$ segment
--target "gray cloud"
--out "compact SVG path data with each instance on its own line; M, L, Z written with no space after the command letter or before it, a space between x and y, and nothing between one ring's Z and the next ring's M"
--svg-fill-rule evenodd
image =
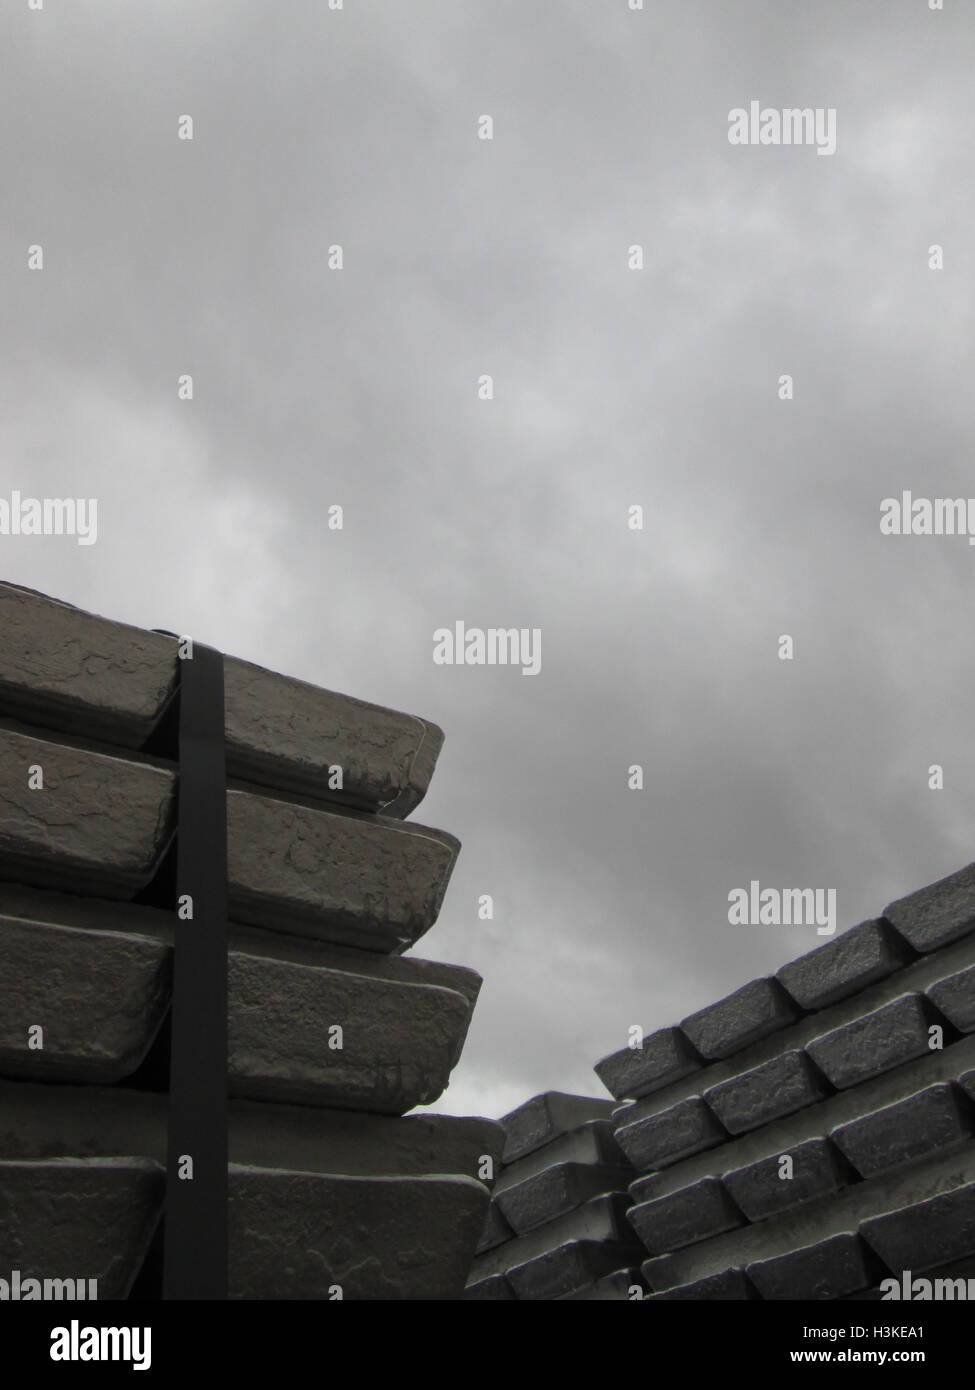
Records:
M459 833L465 846L441 916L421 952L474 965L486 978L464 1060L441 1107L496 1114L543 1087L596 1090L592 1061L623 1043L628 1024L664 1025L819 942L810 928L729 928L727 892L748 883L836 887L841 927L970 859L975 770L965 697L975 673L967 634L975 555L962 539L882 538L878 503L906 487L927 496L971 494L971 11L950 1L939 15L917 0L745 4L503 3L346 0L346 7L47 0L42 13L5 8L2 117L3 488L99 497L99 544L4 539L3 575L121 619L182 629L267 665L438 720L448 740L421 818ZM432 665L432 630L457 621L543 628L542 674ZM755 98L770 106L836 106L838 149L831 159L806 148L731 148L727 112ZM478 894L495 895L497 921L477 922ZM44 274L25 271L29 244L45 245ZM196 400L176 400L179 373L194 373ZM927 767L945 764L945 791L927 791ZM795 636L797 660L776 660L781 632ZM328 532L325 510L343 504L347 529ZM646 246L645 271L626 270L630 244ZM646 530L627 531L626 508L645 506ZM642 793L625 787L630 763L647 769ZM480 114L494 115L494 142L475 139ZM932 242L945 245L945 271L926 269ZM478 402L474 382L489 372L496 400ZM776 399L780 374L795 376L795 401ZM175 139L182 113L194 115L194 142ZM325 268L333 242L346 250L341 275Z

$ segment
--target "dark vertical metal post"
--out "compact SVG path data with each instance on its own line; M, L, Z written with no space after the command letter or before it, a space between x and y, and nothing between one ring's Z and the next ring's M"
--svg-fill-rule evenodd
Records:
M167 1299L225 1299L227 1295L227 1209L228 1181L227 1094L227 848L223 657L212 648L194 644L192 656L180 661L179 764L180 768L177 855L177 906L173 979L167 1187L163 1260L163 1297Z

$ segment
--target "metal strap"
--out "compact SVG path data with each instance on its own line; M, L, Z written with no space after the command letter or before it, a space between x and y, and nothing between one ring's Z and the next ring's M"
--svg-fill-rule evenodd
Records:
M227 1087L227 842L223 656L213 648L193 643L192 656L180 661L178 834L177 841L177 904L173 969L167 1179L163 1257L163 1298L210 1300L227 1298L227 1208L228 1184Z

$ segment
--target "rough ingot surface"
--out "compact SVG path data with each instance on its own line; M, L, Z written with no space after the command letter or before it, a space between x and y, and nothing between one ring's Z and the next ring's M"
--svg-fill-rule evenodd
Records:
M652 1093L700 1069L702 1062L688 1040L678 1028L671 1027L658 1030L644 1037L641 1046L637 1048L626 1047L604 1058L595 1065L594 1069L602 1082L616 1099L639 1098Z
M498 1190L495 1200L505 1218L516 1234L522 1235L572 1210L592 1198L614 1192L626 1192L630 1181L634 1175L632 1168L568 1162L556 1164L517 1183Z
M437 986L394 982L232 953L229 968L229 1071L231 1095L336 1106L400 1115L414 1106L433 1103L447 1086L450 1071L468 1027L471 1009L463 994ZM342 1028L341 1036L329 1032L335 1025ZM333 1037L342 1047L331 1047Z
M868 1244L873 1244L871 1230L877 1217L892 1240L895 1232L900 1242L896 1263L890 1263L891 1248L877 1251L891 1270L907 1268L920 1272L931 1260L930 1247L940 1247L941 1262L974 1248L971 1224L966 1230L960 1203L955 1211L934 1201L944 1195L962 1195L962 1188L975 1192L975 1145L923 1158L893 1172L846 1186L837 1192L800 1204L781 1214L643 1262L643 1273L656 1293L685 1284L735 1265L748 1269L752 1263L791 1256L794 1252L858 1232ZM868 1270L862 1289L878 1282Z
M733 1267L685 1285L676 1286L664 1292L651 1294L652 1301L729 1301L756 1300L760 1296L741 1269Z
M0 876L43 887L67 887L108 897L132 897L149 882L171 839L175 802L175 775L166 768L38 739L8 728L0 728ZM42 769L43 787L32 791L29 786L30 768Z
M143 1060L163 1020L171 999L171 953L165 945L145 936L98 931L85 931L0 917L0 1063L0 1073L14 1077L83 1082L116 1082L132 1074Z
M337 1285L344 1299L453 1299L461 1297L488 1203L488 1190L476 1180L460 1176L364 1177L288 1172L231 1165L228 1211L231 1298L334 1298Z
M939 981L927 988L926 995L940 1012L961 1032L968 1033L975 1032L975 966L970 966Z
M21 1278L97 1280L97 1300L125 1299L140 1269L162 1209L166 1178L160 1165L146 1158L121 1157L92 1159L0 1160L0 1269L7 1280L14 1269L20 1271Z
M776 1150L746 1165L723 1174L722 1183L738 1207L751 1222L761 1221L806 1201L823 1196L857 1180L857 1173L827 1138L814 1138L794 1146L787 1152L792 1164L789 1170L783 1168L783 1154Z
M478 1255L471 1269L469 1283L473 1284L496 1274L503 1274L509 1269L552 1251L571 1241L580 1240L627 1243L633 1243L633 1231L626 1218L630 1198L621 1194L610 1194L592 1199L569 1213L514 1239Z
M349 974L367 976L374 979L423 985L438 985L464 995L473 1012L482 982L480 974L467 967L404 955L388 956L276 931L271 931L230 921L228 928L229 950L312 967L326 967ZM0 882L0 916L26 922L141 935L170 946L173 938L173 913L147 906L30 888L9 882ZM459 1060L463 1038L459 1038L454 1064Z
M860 1235L896 1276L906 1269L921 1273L939 1263L968 1256L975 1250L975 1182L971 1181L963 1165L959 1164L957 1173L947 1175L939 1190L872 1216L860 1224Z
M335 971L374 979L423 986L438 986L463 995L467 1002L468 1021L478 1000L482 979L477 972L467 967L423 959L409 955L387 955L337 946L310 938L297 936L231 923L228 929L231 949L242 954L260 956L304 966L325 967ZM459 1062L466 1035L466 1028L457 1034L452 1066Z
M436 1099L444 1091L467 1030L473 1005L466 994L438 985L372 977L327 967L293 963L231 949L228 964L229 1087L231 1095L355 1108L393 1115ZM171 993L171 945L143 934L80 929L0 915L0 952L8 967L0 973L0 1072L19 1078L115 1082L132 1074L147 1053L165 1014ZM145 920L139 909L132 909L133 921Z
M339 814L237 790L227 792L230 914L242 922L311 935L337 943L386 952L405 950L429 929L436 920L459 849L459 840L446 832L382 818Z
M890 1170L933 1152L961 1145L975 1133L975 1110L962 1088L949 1082L938 1082L882 1108L869 1110L857 1118L835 1128L830 1137L863 1176L868 1178Z
M975 863L888 905L883 915L916 951L923 953L940 948L975 930Z
M617 1127L615 1137L630 1164L640 1172L672 1165L705 1149L713 1148L728 1138L727 1132L700 1096L691 1096L666 1109L645 1116L639 1115L629 1123Z
M121 747L138 748L148 738L176 687L176 642L157 634L98 617L34 591L5 583L0 584L0 628L5 636L0 651L0 705L5 713L32 723L112 741Z
M912 1159L929 1154L946 1131L930 1123L930 1112L925 1116L923 1133L918 1133L915 1119L908 1119L900 1103L929 1087L957 1079L959 1090L963 1091L965 1072L975 1061L975 1038L969 1038L894 1070L758 1130L634 1181L630 1188L631 1196L638 1202L666 1194L702 1177L723 1175L766 1158L772 1153L793 1155L808 1142L837 1135L843 1127L867 1119L890 1106L899 1120L895 1132L887 1135L895 1141L895 1152L902 1152L905 1140L911 1147Z
M663 1255L745 1224L745 1218L719 1179L707 1177L674 1192L632 1206L628 1214L630 1222L651 1255Z
M539 1094L507 1114L501 1119L508 1137L504 1152L505 1163L509 1164L541 1148L555 1139L595 1119L608 1119L614 1107L612 1101L593 1097L585 1097L552 1091Z
M378 1176L452 1174L476 1177L486 1169L482 1159L489 1156L497 1170L504 1134L496 1120L421 1113L398 1118L352 1111L230 1100L228 1125L230 1161L246 1166ZM0 1157L23 1159L59 1157L118 1157L134 1152L165 1163L168 1096L121 1088L46 1085L0 1080Z
M828 1033L837 1033L841 1057L853 1047L861 1021L908 995L927 994L949 977L968 970L975 959L975 933L917 959L853 995L837 1001L823 1009L806 1014L795 1023L760 1040L728 1058L711 1062L703 1071L696 1072L612 1112L618 1131L674 1106L759 1067L765 1067L788 1052L803 1050L811 1056L813 1047ZM912 1065L887 1046L896 1034L896 1028L889 1037L871 1037L869 1046L860 1049L864 1065L858 1085L879 1075L892 1066ZM952 1044L955 1030L949 1025L942 1034L946 1052ZM931 1023L946 1023L930 1004ZM926 1039L924 1052L929 1052Z
M231 916L255 925L307 934L335 943L388 952L405 950L435 922L460 845L446 832L384 818L302 805L240 790L227 791L229 904ZM112 898L132 898L148 884L169 844L174 826L176 775L167 767L43 740L0 727L0 876L39 887L65 889ZM43 789L31 790L28 783L31 767L43 771Z
M749 1264L746 1268L746 1276L765 1300L836 1300L868 1287L878 1276L879 1266L873 1254L855 1233L839 1233L804 1247Z
M478 1243L476 1253L480 1253L494 1248L512 1238L515 1234L502 1213L500 1208L496 1202L492 1201L487 1212L484 1225Z
M432 722L313 686L228 656L225 660L225 723L228 774L264 785L400 817L412 812L427 790L443 740L442 731ZM0 584L0 630L5 634L0 653L0 712L27 722L132 749L142 747L160 721L177 687L178 642L173 638L98 617L38 593L9 584ZM329 768L342 767L342 788L329 788Z
M544 1146L505 1166L498 1178L496 1188L498 1193L537 1174L541 1174L560 1164L600 1164L627 1168L626 1160L615 1139L611 1120L598 1119L589 1121L570 1132L552 1140Z
M775 976L792 998L805 1010L817 1010L854 994L887 977L912 959L913 952L884 920L872 919L852 927L828 943L781 967Z
M975 1261L973 1146L975 1121L975 864L909 896L812 952L649 1039L649 1060L619 1052L596 1066L615 1094L634 1098L614 1112L617 1140L631 1162L648 1173L630 1184L632 1221L652 1255L641 1267L657 1297L704 1298L706 1288L755 1273L766 1297L873 1297L878 1264L872 1243L891 1267L932 1268L936 1253ZM697 1070L679 1052L684 1033L706 1064Z
M319 688L236 659L224 659L227 761L232 775L267 786L334 800L391 817L405 817L419 804L428 788L444 738L442 730L431 722ZM329 789L329 768L341 766L343 789Z
M555 1250L508 1270L505 1277L519 1300L553 1300L568 1297L592 1286L599 1279L616 1272L639 1252L638 1242L602 1242L581 1240L569 1242Z
M704 1091L703 1099L731 1135L744 1133L790 1114L831 1094L831 1088L817 1072L811 1060L799 1049L786 1052L757 1067L745 1071Z
M791 998L774 978L759 978L741 987L730 995L684 1019L679 1029L688 1039L701 1057L710 1060L723 1059L784 1028L797 1019L799 1012Z
M930 1050L929 1026L939 1023L939 1018L921 992L903 995L880 1007L811 1041L806 1049L813 1061L832 1085L841 1090L924 1055Z

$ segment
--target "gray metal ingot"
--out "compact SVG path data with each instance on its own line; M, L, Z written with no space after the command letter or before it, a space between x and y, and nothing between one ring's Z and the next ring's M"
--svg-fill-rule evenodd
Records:
M269 787L402 818L415 809L427 791L444 738L441 729L429 721L314 686L235 658L225 657L225 725L228 775ZM140 749L156 728L174 696L178 682L179 642L171 637L101 618L27 589L0 582L0 715L126 749Z
M416 941L435 923L461 844L447 832L381 817L332 812L232 789L227 796L230 913L236 920L313 936L320 939L385 952L401 951Z
M169 768L42 739L8 728L0 728L0 873L2 877L44 887L64 888L116 898L132 898L150 881L169 844L174 826L176 777Z
M443 1091L463 1045L476 997L468 971L441 965L432 983L409 961L400 962L402 978L386 978L352 966L273 958L270 947L237 949L232 937L228 973L229 1086L230 1095L401 1114L415 1106L433 1102ZM148 1052L170 1004L172 928L168 914L132 905L85 903L82 911L66 896L0 888L0 1048L0 1074L33 1080L116 1083L132 1074ZM102 920L109 930L91 927Z
M399 952L414 942L435 922L460 845L449 833L388 818L308 806L239 789L227 793L229 906L231 916L245 922L375 951ZM176 774L157 760L134 759L37 738L18 730L0 727L0 877L44 888L58 888L101 897L131 899L151 882L174 833Z
M166 1179L162 1167L146 1157L0 1160L0 1272L8 1282L16 1270L21 1286L26 1278L40 1280L43 1296L43 1280L57 1281L59 1291L49 1290L48 1298L125 1299L141 1267L162 1210ZM72 1281L73 1291L68 1293L64 1281Z
M366 1177L229 1165L229 1296L233 1298L459 1299L488 1203L488 1190L474 1179L458 1175ZM94 1279L97 1299L126 1299L144 1259L164 1202L165 1175L161 1166L147 1158L103 1158L0 1161L0 1269L19 1278L58 1279L63 1299L65 1278L84 1285L84 1299Z

